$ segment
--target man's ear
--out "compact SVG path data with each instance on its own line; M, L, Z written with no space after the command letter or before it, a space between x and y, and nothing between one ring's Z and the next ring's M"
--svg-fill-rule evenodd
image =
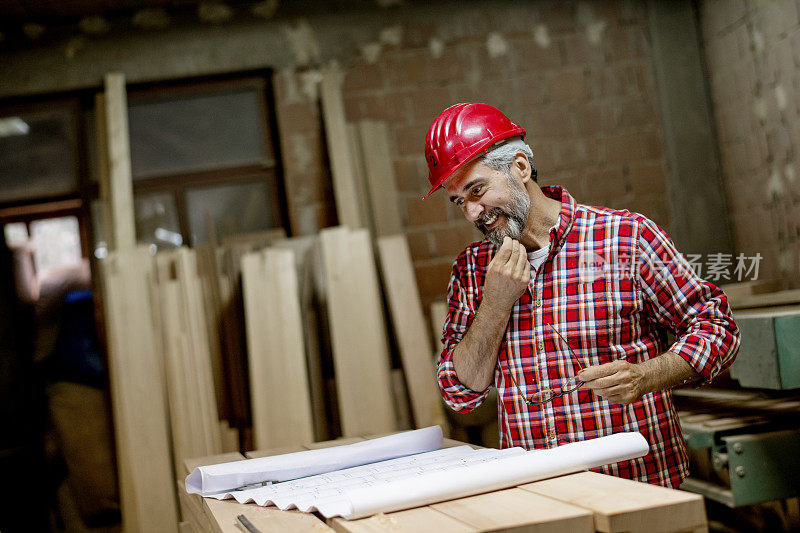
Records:
M525 184L532 179L532 168L527 156L523 152L518 152L515 156L512 165L513 172L516 177L521 180L522 183Z

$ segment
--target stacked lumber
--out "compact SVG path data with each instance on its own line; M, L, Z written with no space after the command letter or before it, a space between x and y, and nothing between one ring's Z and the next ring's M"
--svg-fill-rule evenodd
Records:
M157 327L161 335L161 349L165 367L173 445L173 455L177 470L186 458L223 452L222 435L214 388L209 335L202 285L197 272L197 262L195 252L184 247L175 251L158 253L156 257L158 275L153 288L158 318Z

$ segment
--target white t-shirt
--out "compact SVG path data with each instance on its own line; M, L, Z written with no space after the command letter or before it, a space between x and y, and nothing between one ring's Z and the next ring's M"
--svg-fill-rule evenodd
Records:
M536 272L542 264L549 254L550 248L549 242L548 245L537 250L528 253L528 259L532 267L532 271ZM558 222L549 230L551 231L558 226L559 222Z
M550 250L550 245L546 246L528 253L528 259L531 265L532 271L537 271L548 255Z

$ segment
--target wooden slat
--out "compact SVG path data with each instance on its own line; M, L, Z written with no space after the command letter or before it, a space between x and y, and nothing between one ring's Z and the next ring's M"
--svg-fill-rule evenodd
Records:
M248 459L268 457L308 450L304 445L292 445L283 447L268 449L270 450L259 450L246 452L245 455Z
M110 254L104 262L103 274L110 383L116 437L123 525L123 531L177 531L177 505L172 487L173 471L170 454L166 401L164 394L163 362L159 359L154 335L148 279L152 274L152 260L148 250L141 249L123 250Z
M393 154L389 144L388 126L383 122L365 120L359 123L359 128L361 140L360 146L364 164L364 170L368 186L371 207L370 211L373 217L372 224L375 236L395 235L402 232L402 227L393 162Z
M651 533L688 531L706 528L707 521L702 496L591 472L585 472L519 486L522 489L588 509L594 514L596 531L607 533L626 532L635 533Z
M109 198L110 208L108 212L110 220L106 229L115 249L123 249L135 247L136 237L133 206L133 198L127 104L124 73L110 73L105 76L105 108L108 157Z
M286 239L275 242L274 247L293 250L295 254L304 337L314 429L314 440L328 440L329 434L326 407L327 399L323 376L322 365L323 352L320 345L324 342L321 336L328 333L323 329L327 322L324 312L322 299L325 291L324 280L325 275L321 262L319 247L319 239L316 235Z
M446 427L445 418L441 399L435 377L434 361L431 356L431 343L423 312L406 237L401 235L378 237L378 244L384 291L387 297L394 332L400 354L416 427L424 427L437 424Z
M433 509L465 523L479 531L550 532L567 531L577 533L594 533L593 514L588 510L522 490L514 488L435 504L428 506Z
M353 157L350 151L341 87L341 73L338 68L331 67L322 69L322 78L320 90L324 126L332 174L333 187L337 213L340 224L353 228L360 228L365 226L364 216L360 211L360 206L353 167Z
M729 302L731 306L734 310L738 310L765 307L793 305L800 304L800 289L787 290L769 293L746 295L741 296L736 299Z
M313 426L306 365L294 251L286 249L269 249L242 256L242 269L249 368L254 442L256 448L269 448L313 441Z
M399 533L439 533L446 532L461 533L476 532L480 530L456 519L428 507L423 507L390 513L380 513L366 518L355 520L347 520L340 518L329 519L327 522L335 531L343 533L381 533L389 531Z
M385 323L370 239L367 230L351 231L343 227L325 229L321 233L321 242L326 273L326 284L329 322L331 326L331 335L342 435L349 436L395 430L395 415L392 403L389 371L390 365Z

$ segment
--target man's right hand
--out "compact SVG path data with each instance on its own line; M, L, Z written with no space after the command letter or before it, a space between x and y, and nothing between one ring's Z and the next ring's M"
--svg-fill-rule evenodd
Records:
M483 298L481 307L488 305L493 309L500 312L508 312L525 291L530 279L530 265L525 247L518 241L507 236L492 261L489 263L483 288Z

